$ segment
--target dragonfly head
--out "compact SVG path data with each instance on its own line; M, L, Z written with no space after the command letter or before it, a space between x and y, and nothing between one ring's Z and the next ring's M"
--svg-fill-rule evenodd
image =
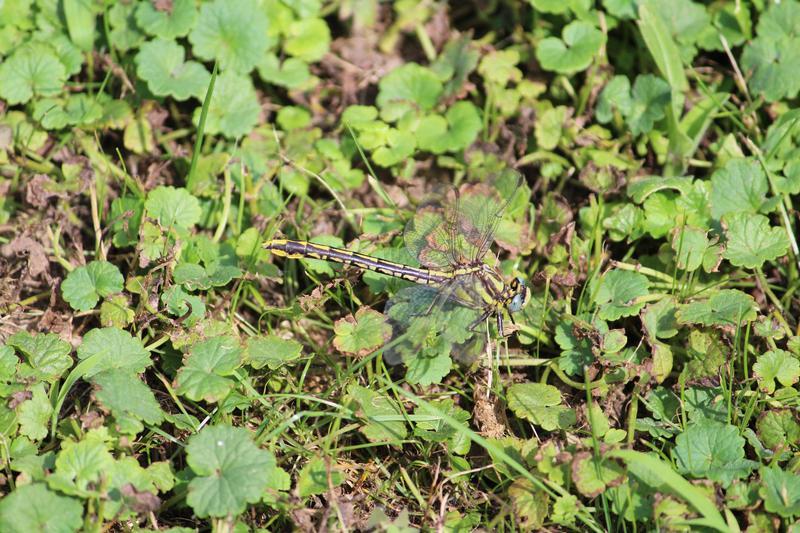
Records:
M510 282L509 286L511 297L510 303L509 303L507 308L510 313L514 313L519 311L525 307L530 299L531 295L530 289L522 278L517 277Z

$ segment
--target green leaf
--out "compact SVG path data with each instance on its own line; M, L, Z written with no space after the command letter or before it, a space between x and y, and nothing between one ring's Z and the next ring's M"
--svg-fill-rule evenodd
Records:
M32 43L22 46L16 50L0 64L0 97L6 100L9 105L24 103L28 102L34 95L43 97L59 95L67 78L66 69L50 46L42 43Z
M632 103L630 82L626 75L616 75L606 84L599 96L596 111L596 118L601 123L607 123L611 121L613 117L613 111L617 108L623 115L630 113ZM628 185L628 194L635 197L635 194L630 191L636 187L641 188L647 182L647 178L643 178ZM644 199L635 200L639 203Z
M216 0L202 4L197 22L189 36L195 55L205 60L218 60L221 70L245 75L250 72L259 62L263 56L275 43L269 32L269 19L263 9L256 0Z
M263 336L248 338L244 356L244 363L250 365L254 370L259 370L265 366L271 370L276 370L282 366L294 363L302 357L302 346L298 341L291 339L284 339L272 334Z
M120 3L114 3L108 11L106 17L111 30L108 37L113 47L120 51L124 52L138 47L145 38L145 35L141 32L140 27L135 21L134 12L137 6L133 3ZM81 51L76 46L76 50Z
M87 265L79 267L69 273L61 286L61 294L69 305L77 311L87 311L94 308L101 298L121 291L124 281L118 267L106 261L93 261Z
M114 326L123 328L131 324L136 316L134 310L130 307L128 298L122 294L111 296L101 304L100 311L100 323L104 326Z
M392 330L384 315L372 309L364 307L359 309L354 316L350 315L336 321L334 325L335 336L333 342L336 349L343 353L362 357L368 355L388 341L391 336Z
M762 95L769 103L785 98L794 98L800 90L800 79L795 75L800 67L800 38L795 31L800 23L800 6L795 2L781 2L770 6L759 19L757 30L758 37L745 47L741 57L741 66L745 72L752 72L748 84L755 94Z
M178 317L184 317L188 312L189 314L185 319L185 324L189 326L193 325L205 316L206 311L206 307L203 299L198 296L186 292L178 285L173 285L161 293L161 300L167 307L167 311L170 315Z
M206 427L197 434L190 437L186 450L186 461L197 476L189 482L186 501L198 517L217 517L236 516L245 511L247 503L254 503L261 499L272 478L278 475L278 469L275 458L271 453L256 446L247 430L224 425Z
M662 119L665 115L665 111L671 100L671 93L669 85L662 79L651 74L637 76L633 87L629 113L624 113L626 121L634 136L651 131L655 122Z
M414 435L429 442L442 442L447 443L448 451L455 454L464 455L469 452L471 442L469 438L461 428L447 423L444 416L451 418L467 427L470 419L470 413L456 405L452 399L432 401L418 406L414 414L415 425L414 430Z
M288 58L281 64L279 58L274 54L267 54L257 66L259 75L264 82L281 86L291 89L300 87L307 83L311 78L311 74L307 63L299 59L292 57Z
M325 20L318 18L305 18L291 23L288 28L283 46L285 52L306 62L310 63L320 61L329 50L331 35L330 30Z
M678 47L664 22L653 9L652 1L640 3L638 25L644 41L660 72L670 85L674 94L682 94L690 88L684 72L682 59Z
M207 290L213 287L221 287L226 285L233 279L241 276L242 272L238 267L216 263L212 263L211 267L205 268L198 264L181 262L176 267L173 273L175 283L182 285L188 290Z
M567 428L576 423L576 416L574 410L563 405L560 392L556 387L541 383L518 383L509 387L507 393L508 407L519 417L530 421L548 431Z
M345 480L343 473L332 462L323 457L317 457L312 459L303 467L298 476L296 489L300 497L303 498L313 495L327 493L331 488L342 484Z
M104 441L105 429L101 432L96 431L85 434L81 441L77 442L66 440L62 441L62 448L56 457L54 474L47 479L50 486L70 494L83 495L98 483L101 477L105 475L112 467L114 460L108 449L108 443Z
M24 401L17 406L18 420L20 424L20 434L26 436L35 441L44 439L48 433L48 425L53 409L44 387L44 383L37 383L31 388L32 396L30 399Z
M548 37L542 40L536 48L536 56L543 69L569 75L582 71L588 67L606 41L605 34L587 22L576 20L565 26L562 32L562 38Z
M59 495L51 491L42 483L34 483L27 485L19 485L15 490L8 492L0 502L0 530L10 533L24 533L38 531L42 531L50 533L70 533L79 530L83 525L83 506L78 500Z
M505 50L494 50L483 56L477 70L486 81L501 87L505 87L510 81L519 82L522 78L522 71L515 66L520 62L520 55L518 51L513 49Z
M800 361L791 353L780 349L776 349L767 352L759 356L753 366L753 372L759 383L759 388L767 394L772 394L775 390L775 380L785 387L790 387L796 383L800 377Z
M392 128L387 133L386 145L376 149L373 153L373 159L376 164L382 167L389 167L395 165L404 161L413 154L416 143L415 136L411 133L404 130L399 130Z
M594 302L599 306L599 318L606 320L616 320L620 318L637 314L644 307L644 303L636 300L647 295L649 287L649 279L641 273L616 269L608 272L603 276L594 298Z
M537 144L542 150L552 150L556 148L561 137L567 116L567 108L564 106L558 106L544 111L538 118L534 127L534 131Z
M676 318L676 313L677 307L674 298L663 298L657 302L649 305L645 308L642 314L642 322L649 339L665 339L673 337L678 333L678 324Z
M691 272L702 266L706 272L712 272L716 270L722 257L722 247L718 244L709 242L706 230L689 226L685 226L674 232L672 239L672 248L676 253L676 260L678 268Z
M714 218L719 219L728 214L743 212L756 214L763 209L768 191L768 184L766 176L758 162L751 159L730 159L723 168L716 171L711 178L712 189L711 194L711 213Z
M150 35L165 39L173 39L187 35L194 25L198 15L194 0L173 0L168 6L151 2L142 2L137 4L135 15L137 25Z
M40 380L51 382L57 380L73 364L70 356L71 346L67 342L60 339L58 335L49 333L32 335L26 331L19 331L7 339L6 344L14 348L24 356L26 364L20 371L21 376L32 376Z
M414 109L429 111L435 106L443 90L442 83L431 70L415 63L407 63L395 69L381 79L379 83L379 92L376 99L377 106L381 109L381 117L388 122L392 122L400 118L408 112Z
M161 227L169 229L175 227L188 229L195 225L200 219L202 214L199 201L185 189L168 186L159 186L148 193L145 207L149 215L158 220Z
M756 215L744 213L737 213L723 218L726 229L727 244L722 256L733 265L748 268L760 269L764 263L785 255L788 250L788 239L784 228L770 226L768 218L762 215Z
M395 400L388 396L352 383L347 390L348 394L347 398L348 404L353 403L352 409L359 413L360 417L364 419L364 425L359 429L370 442L388 442L397 444L408 436L408 431L401 407Z
M757 421L756 425L759 437L767 448L774 450L784 450L795 447L800 441L800 426L794 413L788 409L764 411Z
M239 137L250 133L258 122L261 108L250 77L237 74L232 71L225 71L217 78L208 111L205 127L206 134L221 134L229 138ZM193 121L195 125L199 124L201 108L197 107L193 115Z
M731 326L735 327L755 319L757 315L757 307L752 296L735 289L726 289L718 292L706 300L698 301L680 306L676 314L678 321L683 324L700 324L708 326Z
M157 96L171 96L180 101L186 100L192 97L203 99L210 82L210 74L202 64L194 61L184 61L184 48L174 41L159 39L142 44L135 58L137 66L137 75L146 82L150 91Z
M764 501L764 507L767 512L774 513L786 518L800 516L800 476L775 465L768 467L762 467L759 471L761 479L759 494Z
M112 369L96 374L91 380L97 387L95 397L105 409L109 410L117 420L121 420L130 417L144 422L151 425L156 425L164 419L163 412L151 389L132 372L126 369Z
M708 478L719 483L724 487L728 487L735 479L741 479L747 476L757 464L752 461L746 460L744 451L745 439L739 435L738 429L734 426L711 421L705 421L690 426L676 437L676 444L672 454L679 472L698 478Z
M150 354L144 347L140 339L134 337L127 331L114 327L92 329L83 337L83 341L77 350L77 355L80 360L92 359L92 366L87 366L83 377L89 378L105 370L114 369L123 369L135 373L141 373L148 367L152 365Z
M177 375L177 392L194 401L218 402L228 394L235 384L234 380L230 378L241 364L241 349L236 339L229 336L219 336L194 344L191 348L189 354Z
M590 452L581 452L575 457L572 467L572 477L578 491L586 497L595 497L602 493L611 486L617 485L625 475L625 470L619 463L611 459L600 457L596 458Z

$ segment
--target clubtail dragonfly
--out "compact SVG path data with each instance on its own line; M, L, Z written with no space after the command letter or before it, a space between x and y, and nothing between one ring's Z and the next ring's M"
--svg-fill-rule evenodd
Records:
M513 198L502 200L494 187L482 183L467 187L463 194L456 190L447 204L422 206L407 224L404 233L406 249L421 266L413 266L349 250L300 240L275 239L264 242L263 247L278 256L290 258L310 258L345 264L410 281L416 284L402 289L387 303L385 312L394 328L392 347L383 351L384 359L392 365L425 353L423 343L436 354L454 355L480 352L485 338L474 334L476 327L495 315L499 336L505 336L504 313L510 315L523 309L530 299L530 290L522 278L516 277L507 282L495 266L484 262L504 213ZM521 189L521 177L518 177L513 193Z

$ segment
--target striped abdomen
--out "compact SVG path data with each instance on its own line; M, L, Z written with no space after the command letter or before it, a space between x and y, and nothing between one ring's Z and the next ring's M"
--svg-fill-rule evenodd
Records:
M390 261L385 260L356 252L309 242L284 239L275 239L265 242L263 247L276 255L291 258L300 258L304 257L358 266L360 268L412 281L417 283L437 285L451 278L452 274L445 272L422 268L417 268Z

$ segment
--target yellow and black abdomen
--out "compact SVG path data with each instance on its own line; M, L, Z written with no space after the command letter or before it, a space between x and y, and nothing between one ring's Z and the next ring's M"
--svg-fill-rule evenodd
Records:
M263 247L276 255L289 258L310 258L357 266L357 267L395 277L406 279L417 283L428 284L440 284L453 276L448 273L413 267L348 250L304 241L298 241L286 239L274 239L264 243Z

